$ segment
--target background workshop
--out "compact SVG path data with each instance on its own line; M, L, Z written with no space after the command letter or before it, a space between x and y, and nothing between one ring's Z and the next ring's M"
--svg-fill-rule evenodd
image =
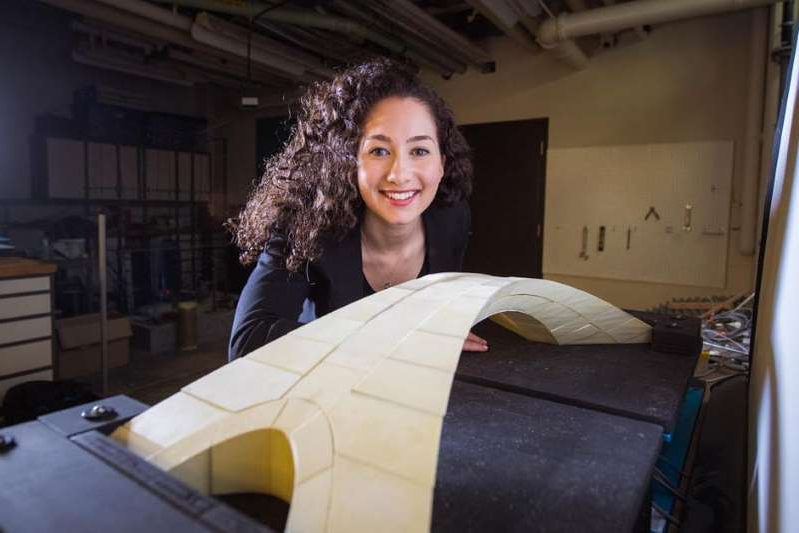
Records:
M781 532L798 522L799 452L792 436L799 371L795 362L799 267L799 183L793 179L797 135L791 129L797 90L793 61L799 1L752 0L4 0L0 10L0 531L255 530L317 530L288 493L197 488L184 472L160 470L107 438L116 428L228 363L228 343L239 296L253 267L242 267L227 224L238 217L268 160L289 140L300 97L307 86L378 55L408 63L450 106L473 153L474 173L469 241L463 272L557 281L606 301L652 327L651 343L593 344L529 343L508 322L485 320L473 328L490 343L489 353L462 355L445 397L439 449L421 529L463 531ZM405 518L331 506L325 530L392 530ZM299 483L299 463L288 475Z

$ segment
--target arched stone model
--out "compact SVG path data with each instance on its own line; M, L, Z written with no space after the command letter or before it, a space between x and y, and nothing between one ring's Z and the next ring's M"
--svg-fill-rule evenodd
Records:
M650 326L588 293L551 281L456 273L429 275L377 293L316 320L203 377L119 428L113 436L133 451L204 493L260 492L276 495L291 503L286 532L428 531L430 524L440 434L454 374L464 340L473 324L501 312L499 322L527 338L562 344L591 343L643 343L651 340Z

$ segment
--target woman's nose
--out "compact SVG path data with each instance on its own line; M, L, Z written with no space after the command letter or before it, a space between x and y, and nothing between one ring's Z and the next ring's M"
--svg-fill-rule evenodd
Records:
M409 179L411 171L409 162L405 160L402 155L396 155L393 160L387 180L394 183L401 183Z

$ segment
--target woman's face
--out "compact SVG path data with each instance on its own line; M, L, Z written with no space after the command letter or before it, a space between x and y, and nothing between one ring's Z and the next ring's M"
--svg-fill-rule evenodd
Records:
M358 150L358 184L359 190L369 212L388 224L407 224L416 221L434 199L444 172L444 158L440 152L435 122L426 105L416 99L407 97L389 97L378 102L365 118Z

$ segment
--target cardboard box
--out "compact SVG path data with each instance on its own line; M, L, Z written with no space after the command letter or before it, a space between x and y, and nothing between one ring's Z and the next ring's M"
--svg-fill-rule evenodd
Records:
M59 345L57 365L59 379L67 379L102 371L101 363L102 353L99 313L73 317L56 321L56 327ZM126 365L129 360L129 339L132 335L130 323L128 319L112 312L108 317L108 368L114 368Z
M175 321L167 321L159 323L155 323L146 321L134 321L132 325L133 329L133 345L135 349L147 352L153 354L175 354L177 347L177 326Z

